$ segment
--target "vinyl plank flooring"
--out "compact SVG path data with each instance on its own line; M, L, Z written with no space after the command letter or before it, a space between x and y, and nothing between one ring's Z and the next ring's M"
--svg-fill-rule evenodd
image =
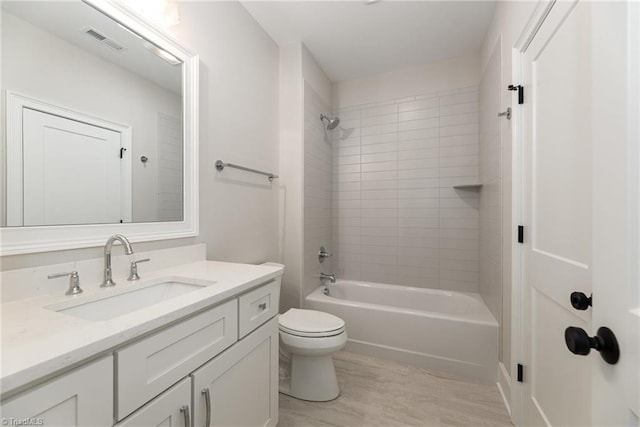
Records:
M280 414L278 427L323 427L328 426L351 427L424 426L452 427L457 426L490 426L513 427L496 385L474 383L450 374L423 369L395 362L347 352L339 352L333 357L342 395L330 402L307 402L280 394Z

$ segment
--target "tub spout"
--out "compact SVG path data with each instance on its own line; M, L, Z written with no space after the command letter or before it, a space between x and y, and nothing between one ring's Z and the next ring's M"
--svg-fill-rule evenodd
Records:
M332 283L336 283L336 281L335 274L328 274L320 273L320 279L323 283L327 281L325 280L329 280L331 284Z

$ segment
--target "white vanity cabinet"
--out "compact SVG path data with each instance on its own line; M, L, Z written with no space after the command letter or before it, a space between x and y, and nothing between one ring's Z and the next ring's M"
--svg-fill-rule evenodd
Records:
M8 425L80 426L104 426L111 425L113 421L113 356L108 356L50 380L19 395L2 402L1 413L3 424Z
M276 426L278 418L278 309L281 278L277 277L245 291L234 294L166 324L139 337L128 340L101 353L109 355L76 368L57 377L41 378L40 384L2 401L0 408L2 420L8 420L7 425L25 425L24 419L34 418L26 424L52 426L162 426L185 427L237 426L248 427Z
M194 426L276 426L278 418L278 354L279 338L277 317L272 317L269 321L241 340L232 347L203 366L192 374L194 403L193 409Z

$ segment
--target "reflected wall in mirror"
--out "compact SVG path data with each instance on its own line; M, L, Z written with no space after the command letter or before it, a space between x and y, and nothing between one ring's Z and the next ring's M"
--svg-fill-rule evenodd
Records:
M2 222L3 227L183 221L184 217L183 118L183 66L182 61L84 2L2 1L0 5L2 51L1 86L5 99L5 150Z

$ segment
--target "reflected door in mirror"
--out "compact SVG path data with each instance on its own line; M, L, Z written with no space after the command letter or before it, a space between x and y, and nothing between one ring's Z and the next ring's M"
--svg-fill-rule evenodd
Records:
M120 155L122 146L120 133L92 125L30 109L23 109L23 116L24 226L75 224L120 223L131 214L124 212L123 188L131 185L126 180L130 174L120 169L125 165Z

